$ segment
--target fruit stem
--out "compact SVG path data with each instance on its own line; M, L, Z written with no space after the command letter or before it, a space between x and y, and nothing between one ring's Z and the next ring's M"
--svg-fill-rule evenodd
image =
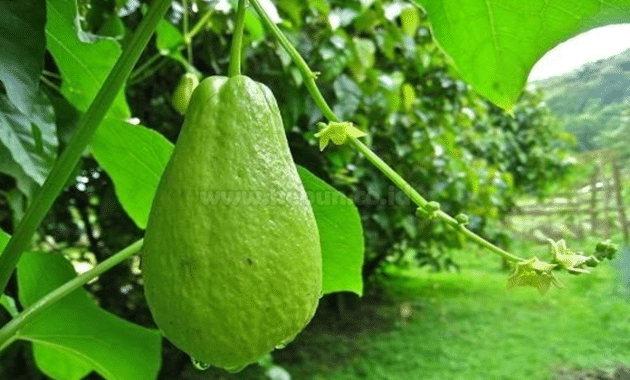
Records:
M310 68L303 58L278 27L269 17L258 0L249 0L267 27L271 30L273 35L288 53L298 68L312 97L324 116L331 122L341 121L332 110L324 98L315 81L317 76ZM379 157L365 145L355 138L350 138L351 145L367 158L370 162L382 172L416 204L422 210L428 209L429 202L425 199L406 181ZM498 247L466 228L454 218L441 211L437 210L431 216L439 218L477 244L501 256L510 261L519 262L525 259L513 255Z
M128 79L129 84L141 82L154 74L160 64L156 65L146 74L145 71L149 70L150 66L159 59L166 56L162 52L158 51L132 72ZM210 18L214 13L214 9L211 9L203 15L188 33L183 35L183 40L166 55L179 51L185 46L184 40L191 41L202 29L208 22ZM139 76L144 73L141 77Z
M184 42L186 46L187 50L187 58L189 63L193 66L193 50L191 42L191 38L188 38L189 24L189 7L188 0L183 0L183 28Z
M0 351L6 347L17 338L20 329L35 318L50 306L63 298L98 276L125 260L136 254L141 248L143 244L143 238L130 245L107 259L88 271L76 277L57 288L26 308L19 314L0 329Z
M155 30L159 21L161 20L171 4L171 0L157 0L153 4L134 34L129 44L118 59L86 112L79 122L77 129L66 148L55 163L48 177L30 205L13 235L0 256L0 294L4 292L7 283L24 250L30 245L32 236L57 197L61 192L80 160L89 142L125 83L128 76Z
M242 45L244 26L245 13L248 2L245 0L239 0L236 17L236 22L232 40L230 56L230 60L228 72L228 76L231 77L241 74L242 58Z

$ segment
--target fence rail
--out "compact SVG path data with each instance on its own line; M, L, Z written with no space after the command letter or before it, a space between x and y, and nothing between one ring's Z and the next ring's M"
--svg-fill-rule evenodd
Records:
M593 171L587 183L579 184L569 191L562 192L544 202L518 205L507 220L508 225L514 226L512 219L516 217L530 216L535 217L548 217L558 220L564 220L567 225L567 229L572 231L577 235L582 236L585 230L589 230L591 234L602 235L606 238L610 238L614 230L618 228L621 232L626 246L629 242L630 224L627 215L623 189L624 179L627 174L622 171L619 159L619 155L616 151L608 149L588 153L581 157L581 164L592 166Z

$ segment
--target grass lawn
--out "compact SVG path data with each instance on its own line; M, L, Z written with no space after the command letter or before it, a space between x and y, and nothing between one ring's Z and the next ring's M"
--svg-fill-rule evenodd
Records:
M289 371L295 380L342 380L463 379L511 379L559 379L558 371L597 368L611 372L620 365L630 365L630 299L623 286L614 263L607 262L599 266L589 275L559 275L565 289L552 289L542 297L534 288L518 288L508 292L505 286L507 273L500 270L500 263L494 255L473 252L455 252L455 261L463 265L460 273L433 273L425 269L399 271L384 280L385 293L368 295L360 302L351 302L341 314L334 312L320 313L306 330L288 348L274 353L275 361ZM253 367L240 374L200 373L194 379L264 379L261 369ZM523 246L518 253L528 257L535 254L542 258L545 246Z

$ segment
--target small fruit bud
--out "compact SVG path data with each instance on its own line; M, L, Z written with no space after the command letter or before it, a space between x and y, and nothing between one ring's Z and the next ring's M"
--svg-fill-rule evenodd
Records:
M433 201L428 203L424 206L418 207L416 214L418 217L422 217L426 218L431 219L435 218L437 215L437 213L440 209L440 204L437 202Z
M199 84L199 80L195 74L187 72L182 76L176 89L173 94L171 99L171 103L177 112L183 115L185 114L192 94L194 90L197 86Z
M610 240L606 240L597 244L595 251L596 251L594 255L598 260L607 259L612 260L615 256L619 248L616 244L613 244Z
M468 224L469 223L469 219L468 215L464 214L460 214L456 215L455 219L460 226L464 226Z

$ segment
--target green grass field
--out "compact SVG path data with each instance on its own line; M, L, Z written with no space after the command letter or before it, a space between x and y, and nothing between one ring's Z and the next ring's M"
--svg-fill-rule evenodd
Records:
M303 334L288 348L274 353L275 361L289 371L294 379L376 380L431 379L511 379L566 379L559 372L597 368L610 372L620 365L630 365L630 298L613 261L598 266L590 275L559 275L565 289L552 289L542 297L534 288L518 288L508 292L505 285L508 274L500 269L500 261L493 255L473 251L453 254L462 267L459 273L433 273L425 269L393 272L383 283L385 290L346 305L343 312L320 313ZM196 379L265 379L261 369L253 367L238 375L198 373ZM543 255L547 247L522 244L518 253L524 256Z

